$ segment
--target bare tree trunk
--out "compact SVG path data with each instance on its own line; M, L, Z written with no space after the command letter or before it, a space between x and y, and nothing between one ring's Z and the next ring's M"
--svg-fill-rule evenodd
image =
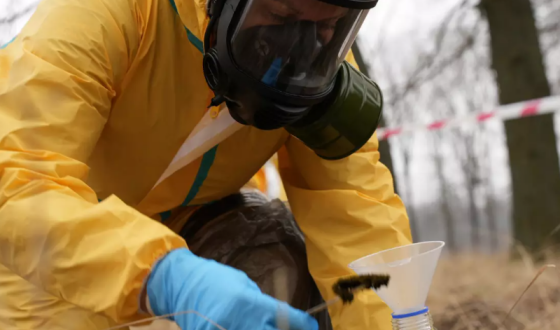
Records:
M484 198L484 203L483 211L487 221L489 237L489 247L491 252L497 251L499 242L497 220L496 203L492 181L492 172L490 160L490 153L489 142L485 141L482 147L483 149L481 155L482 159L481 166L482 171L481 180L481 184L483 188Z
M416 210L413 203L413 186L411 172L411 152L410 147L404 145L403 149L404 169L406 188L406 194L405 199L407 202L407 206L406 206L413 239L415 242L419 240L419 234L418 230Z
M492 252L497 252L499 239L498 235L498 231L496 217L495 205L496 203L492 194L491 191L488 191L486 197L485 205L484 210L487 218L488 224L488 229L490 238L490 242L489 246ZM485 188L489 190L489 187Z
M478 249L480 246L480 221L478 209L476 205L475 192L479 184L479 166L474 147L474 136L470 135L468 136L463 136L463 142L465 150L465 158L463 162L463 171L466 177L466 182L468 197L468 202L469 216L471 228L471 244L474 249Z
M511 170L513 191L513 224L515 238L524 245L529 251L536 252L559 222L560 212L560 169L552 114L512 120L505 123ZM496 72L500 103L506 104L550 95L550 89L546 75L534 14L530 0L481 0L480 5L487 18L490 27L493 67ZM559 236L554 241L559 242Z
M475 201L475 191L477 184L473 182L474 180L473 178L469 178L470 183L467 184L468 194L469 216L471 228L471 243L472 247L476 250L476 249L480 248L480 221L477 207Z
M379 152L381 156L381 160L384 165L388 168L393 175L394 189L397 193L397 182L392 159L390 145L388 140L380 140L379 143ZM364 60L361 51L358 46L356 41L352 46L352 51L353 53L359 68L362 73L371 78L371 73L368 66ZM380 126L381 127L385 126L384 120L382 115Z
M440 194L440 203L441 211L443 215L446 232L446 243L450 251L457 251L457 245L455 237L455 226L453 214L450 203L450 194L451 194L444 172L444 160L439 148L438 142L434 138L434 152L433 157L436 169L437 178L439 182Z

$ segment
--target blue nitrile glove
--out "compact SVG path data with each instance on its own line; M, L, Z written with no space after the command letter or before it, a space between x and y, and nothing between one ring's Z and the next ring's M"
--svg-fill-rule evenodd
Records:
M315 319L302 311L292 308L287 304L262 293L256 284L243 272L211 260L201 258L195 255L187 249L183 248L171 252L156 264L148 280L147 287L148 298L152 311L157 315L162 315L191 310L198 312L228 330L318 330L318 324ZM183 314L171 318L184 330L216 330L219 329L196 314Z

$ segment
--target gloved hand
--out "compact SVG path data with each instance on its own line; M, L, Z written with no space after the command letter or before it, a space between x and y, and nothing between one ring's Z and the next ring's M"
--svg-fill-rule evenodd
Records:
M156 264L147 282L147 292L150 306L155 315L161 315L190 310L200 313L228 330L318 330L318 324L315 319L302 311L292 308L287 304L262 293L256 284L244 273L238 270L211 260L200 258L188 250L183 248L171 252ZM171 318L184 330L218 330L215 326L195 314L183 314Z

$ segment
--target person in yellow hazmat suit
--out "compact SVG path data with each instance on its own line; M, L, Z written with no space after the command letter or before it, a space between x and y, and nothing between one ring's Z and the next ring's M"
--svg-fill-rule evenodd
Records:
M374 133L383 103L378 86L355 69L350 48L367 14L377 0L210 0L43 0L21 34L0 50L0 329L104 329L120 324L183 311L193 312L170 317L183 329L216 329L215 323L226 329L317 329L317 320L300 310L263 292L242 270L191 253L184 237L168 223L176 210L212 209L212 204L238 192L274 153L278 153L280 174L294 218L304 235L309 271L324 299L334 298L331 285L341 277L353 274L347 265L354 260L374 252L412 242L405 207L394 192L391 174L379 160L378 141ZM154 187L193 129L207 112L226 111L244 127ZM351 305L336 304L329 308L334 330L390 329L391 310L371 291L358 295Z

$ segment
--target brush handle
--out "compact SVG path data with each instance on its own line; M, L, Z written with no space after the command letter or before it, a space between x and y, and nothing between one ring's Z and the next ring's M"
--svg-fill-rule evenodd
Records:
M315 314L322 311L326 309L330 306L340 301L342 297L338 296L337 297L309 309L305 312L311 315ZM363 285L361 285L351 290L351 292L356 293L365 289L367 288Z
M317 313L327 309L330 306L336 303L341 300L339 296L328 301L311 308L312 309L307 310L306 313L313 315Z

